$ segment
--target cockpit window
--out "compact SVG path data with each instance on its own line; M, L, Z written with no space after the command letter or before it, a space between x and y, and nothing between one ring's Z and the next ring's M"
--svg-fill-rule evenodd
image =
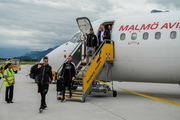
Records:
M71 42L75 43L75 41L76 43L79 38L80 33L76 33L78 34L74 35L70 41Z

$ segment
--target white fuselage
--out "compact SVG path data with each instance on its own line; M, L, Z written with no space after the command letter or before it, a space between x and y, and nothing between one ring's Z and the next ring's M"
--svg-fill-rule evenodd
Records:
M95 33L98 33L100 25L106 22L114 22L112 32L111 38L114 42L115 58L112 68L108 77L108 79L118 81L146 82L165 83L180 83L180 16L178 16L180 12L170 12L168 13L154 13L142 15L117 17L114 19L109 18L93 22L92 24ZM50 59L50 64L54 70L52 71L56 71L63 63L65 59L64 56L70 54L77 43L68 42L68 45L64 44L47 55ZM160 39L155 39L156 32L161 32ZM172 39L170 36L171 32L176 32L176 38ZM148 39L146 40L143 39L143 35L146 31L148 34ZM120 37L123 32L125 35L125 39L121 41ZM135 40L132 40L132 34L136 33L137 37ZM100 78L106 74L107 73L102 73ZM156 37L160 37L158 33ZM66 49L66 53L64 52Z

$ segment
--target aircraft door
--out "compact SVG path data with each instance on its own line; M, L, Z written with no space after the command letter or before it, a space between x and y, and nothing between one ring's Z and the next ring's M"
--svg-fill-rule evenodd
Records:
M93 28L89 19L85 17L80 17L82 18L77 18L76 20L81 33L82 47L83 52L82 50L82 56L84 56L85 58L86 48L86 43L87 35L89 34L89 30L92 28Z

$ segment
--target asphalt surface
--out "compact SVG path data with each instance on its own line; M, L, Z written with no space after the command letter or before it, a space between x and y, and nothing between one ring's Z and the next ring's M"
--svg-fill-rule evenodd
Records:
M180 120L180 86L176 84L168 84L146 83L142 83L114 82L115 89L118 93L117 97L113 97L111 92L105 94L103 93L91 93L86 99L85 103L78 101L67 100L63 103L62 103L56 99L57 95L55 90L56 86L55 84L51 84L46 99L48 108L41 113L39 113L40 101L40 96L37 92L37 86L31 78L25 76L29 73L30 65L22 65L22 71L15 75L16 82L14 92L14 103L8 105L5 101L5 89L4 85L0 93L0 120L55 120L59 119L64 120L122 120ZM142 94L146 96L141 96L136 93L138 93ZM129 90L130 92L125 91L121 89ZM130 93L134 91L135 93Z

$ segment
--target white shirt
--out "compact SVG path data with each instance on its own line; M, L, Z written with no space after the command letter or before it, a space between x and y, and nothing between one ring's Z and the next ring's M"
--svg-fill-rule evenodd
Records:
M101 32L101 36L100 41L103 42L103 37L102 36L104 35L104 31L106 30L102 31Z
M4 75L7 76L7 74L8 73L4 72ZM10 71L8 67L7 70L9 70L11 73L11 69Z

